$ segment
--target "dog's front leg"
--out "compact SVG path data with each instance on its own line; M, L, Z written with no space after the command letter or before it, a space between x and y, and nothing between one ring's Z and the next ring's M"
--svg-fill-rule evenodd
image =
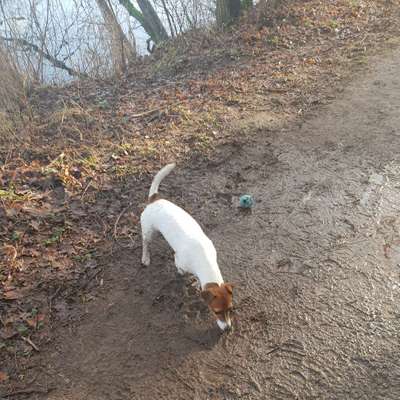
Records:
M144 238L143 237L142 250L142 264L146 266L149 266L150 264L150 258L149 245L149 241Z

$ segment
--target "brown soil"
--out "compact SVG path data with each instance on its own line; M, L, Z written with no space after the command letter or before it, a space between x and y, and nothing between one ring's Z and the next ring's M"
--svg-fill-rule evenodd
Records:
M153 399L400 399L400 219L400 136L400 50L374 63L370 72L338 94L333 102L297 125L262 130L243 146L223 147L217 161L178 170L164 182L162 193L187 209L204 227L218 249L221 269L226 280L237 283L235 329L230 335L220 335L190 279L177 277L171 252L161 239L153 247L152 266L146 269L140 267L140 247L115 252L102 261L104 276L97 281L99 297L87 305L80 319L58 328L56 338L46 352L37 357L34 391L48 392L26 394L30 398L60 400ZM236 199L243 193L253 193L257 203L251 212L239 212ZM66 322L71 306L58 302L58 313ZM261 115L256 124L263 124Z
M340 0L329 2L295 0L271 20L261 21L257 13L231 32L198 32L184 37L135 66L132 75L117 81L78 81L67 87L37 89L27 101L27 110L21 114L24 128L0 139L0 305L0 397L15 399L220 399L331 399L399 399L399 289L398 172L399 80L397 68L400 51L384 56L384 49L399 45L399 9L397 2L382 0L366 2ZM171 252L161 239L154 247L152 267L140 268L139 215L155 170L174 159L180 166L162 187L162 193L184 207L196 217L216 243L225 279L237 283L235 332L220 336L191 279L177 277ZM238 212L238 196L247 191L256 197L256 205L251 213ZM339 88L348 81L354 82L345 90Z

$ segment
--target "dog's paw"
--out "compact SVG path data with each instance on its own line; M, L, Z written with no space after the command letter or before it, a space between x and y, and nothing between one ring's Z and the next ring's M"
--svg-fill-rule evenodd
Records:
M144 257L146 256L142 257L142 265L146 267L148 267L150 264L150 257Z

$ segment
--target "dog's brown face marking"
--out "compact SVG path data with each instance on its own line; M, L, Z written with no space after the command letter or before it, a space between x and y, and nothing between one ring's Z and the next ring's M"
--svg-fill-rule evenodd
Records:
M220 285L216 283L208 283L204 289L201 293L202 297L206 302L217 318L230 326L231 325L230 314L233 308L233 288L232 284L228 283L224 283Z

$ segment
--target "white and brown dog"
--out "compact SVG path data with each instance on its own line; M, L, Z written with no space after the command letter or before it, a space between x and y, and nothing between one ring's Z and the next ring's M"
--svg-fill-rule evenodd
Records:
M187 272L196 276L200 282L202 297L216 316L218 326L223 330L231 328L231 322L230 313L232 309L232 285L224 282L217 261L217 256L215 248L212 242L205 234L197 222L185 211L171 202L160 198L158 194L158 189L161 182L174 168L176 164L168 164L157 173L152 182L149 194L148 204L141 215L141 221L143 245L142 263L147 267L150 263L149 245L154 232L160 232L175 252L175 264L180 274Z

